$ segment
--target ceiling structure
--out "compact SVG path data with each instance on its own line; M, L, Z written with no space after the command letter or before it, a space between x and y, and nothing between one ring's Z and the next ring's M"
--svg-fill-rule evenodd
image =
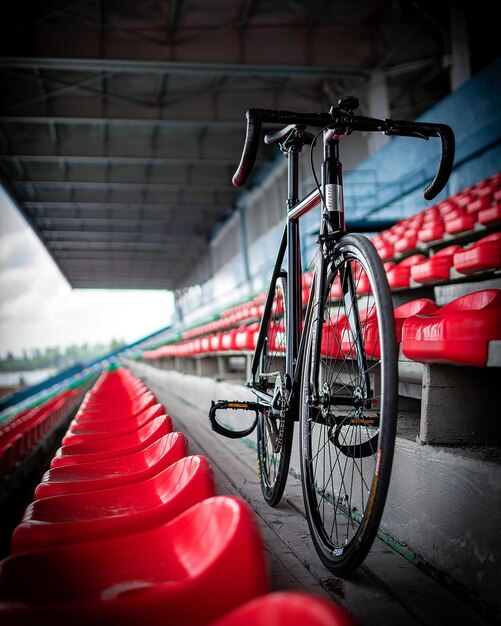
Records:
M325 110L343 94L362 94L362 113L368 113L364 95L373 72L383 72L388 84L391 116L412 120L450 92L449 66L452 44L449 31L450 7L464 3L400 0L18 0L3 9L0 44L0 180L73 288L137 288L176 289L195 262L207 254L212 233L234 210L240 191L231 186L231 176L239 159L244 133L244 114L249 106L308 111ZM478 3L467 17L471 70L478 71L495 56L495 42L479 26ZM272 155L262 146L258 164L264 164Z

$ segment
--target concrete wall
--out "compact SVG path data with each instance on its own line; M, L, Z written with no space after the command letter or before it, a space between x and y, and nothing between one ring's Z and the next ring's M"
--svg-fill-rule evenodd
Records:
M498 60L421 116L418 121L444 123L448 124L453 128L456 139L456 152L454 172L446 188L437 199L444 198L500 170L501 166L501 117L498 112L501 99L501 60ZM354 185L358 180L363 184L367 195L364 206L354 212L352 218L361 218L369 209L375 219L387 218L398 219L419 211L432 204L423 199L422 190L432 179L439 161L440 143L438 139L423 140L394 137L386 146L360 164L345 176L347 204ZM374 211L379 207L384 207L378 211Z

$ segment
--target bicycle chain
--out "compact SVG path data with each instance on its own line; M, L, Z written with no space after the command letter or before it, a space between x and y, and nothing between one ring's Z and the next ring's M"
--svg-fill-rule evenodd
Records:
M286 404L286 379L285 374L281 373L279 374L280 380L280 423L278 437L275 433L272 425L268 423L268 419L265 418L267 428L270 438L273 450L275 454L279 453L282 447L283 443L285 428Z

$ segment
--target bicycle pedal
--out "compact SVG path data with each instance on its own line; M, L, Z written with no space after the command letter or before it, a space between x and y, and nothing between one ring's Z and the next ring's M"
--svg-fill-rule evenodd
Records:
M252 433L257 424L259 411L261 407L258 403L254 402L240 401L231 401L223 400L216 403L213 400L209 412L209 420L212 430L223 436L233 439L244 437ZM219 410L246 410L253 411L257 414L251 426L246 429L240 430L231 430L217 421L216 416L216 412Z

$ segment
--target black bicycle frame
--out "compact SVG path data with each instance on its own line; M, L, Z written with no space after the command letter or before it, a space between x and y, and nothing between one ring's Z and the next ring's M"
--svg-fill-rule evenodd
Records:
M298 197L299 179L298 168L300 151L295 144L288 148L288 190L286 222L273 272L269 290L267 296L251 368L252 378L250 385L261 400L269 404L272 397L260 390L256 379L262 354L273 303L275 286L283 267L284 258L287 251L287 285L285 314L286 318L286 364L285 368L289 405L300 382L301 365L304 359L306 338L302 330L302 310L301 287L302 273L299 219L321 204L322 208L319 241L322 251L317 257L315 263L314 281L311 287L305 315L305 325L313 314L314 330L312 341L312 357L317 354L323 316L323 298L329 258L327 251L345 232L342 181L342 166L339 160L339 136L335 136L331 131L325 131L324 136L324 160L322 164L322 193L317 189L300 201ZM312 378L312 387L313 401L318 400L318 390L314 388L318 379L318 359L313 359Z

